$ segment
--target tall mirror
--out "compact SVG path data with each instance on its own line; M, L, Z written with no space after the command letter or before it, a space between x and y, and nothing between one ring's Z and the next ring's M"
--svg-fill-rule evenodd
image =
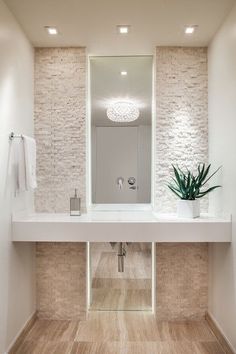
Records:
M152 311L152 243L108 243L90 243L90 310L95 311Z
M152 104L152 56L131 56L129 57L90 57L91 97L91 141L92 163L92 204L118 204L151 203L151 160Z

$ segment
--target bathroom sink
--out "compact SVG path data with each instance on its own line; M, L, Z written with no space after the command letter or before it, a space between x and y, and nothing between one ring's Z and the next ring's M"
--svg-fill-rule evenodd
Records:
M175 215L167 214L160 214L150 211L112 211L108 212L102 211L93 211L79 216L69 216L68 214L46 213L22 214L14 215L12 223L12 241L45 242L105 242L109 241L120 242L231 242L231 217L216 217L205 214L196 219L179 219Z

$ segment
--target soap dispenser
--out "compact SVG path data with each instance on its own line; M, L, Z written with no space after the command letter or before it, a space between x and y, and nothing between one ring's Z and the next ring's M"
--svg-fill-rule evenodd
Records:
M77 189L75 189L75 193L74 197L71 197L70 200L70 215L73 216L80 216L81 214L80 210L81 204L81 198L78 197Z

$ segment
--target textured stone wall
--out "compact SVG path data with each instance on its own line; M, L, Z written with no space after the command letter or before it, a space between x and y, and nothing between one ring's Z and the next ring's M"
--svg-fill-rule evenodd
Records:
M38 187L35 194L35 205L37 211L58 212L69 212L69 199L74 193L74 189L78 188L79 195L82 199L82 206L85 210L86 188L86 155L86 53L85 48L39 48L35 50L35 136L37 144L37 171Z
M176 212L177 199L166 186L172 172L172 163L177 164L181 167L196 168L198 162L208 162L208 83L207 60L207 48L156 47L156 125L155 204L157 210L163 212ZM207 308L208 294L208 248L206 244L171 244L163 243L157 245L157 318L161 320L182 319L198 319L203 317ZM208 201L206 197L202 202L201 211L207 211Z
M195 167L200 162L208 162L208 93L207 52L207 48L158 47L157 46L156 54L156 146L155 200L156 210L163 212L176 212L176 198L172 192L167 189L166 184L170 179L172 168L171 164L177 164L181 167ZM203 206L202 210L207 210L207 197L202 202Z
M69 212L69 201L74 192L74 188L78 188L79 194L82 199L82 207L85 211L86 189L86 177L85 173L86 159L86 54L85 48L40 48L35 50L35 135L37 143L37 171L38 187L35 194L35 206L37 212ZM37 270L37 310L40 318L61 319L81 318L85 315L86 307L86 254L85 243L38 243L36 248Z
M208 245L205 243L158 243L156 247L157 285L157 295L156 312L158 320L189 320L187 319L197 320L202 319L205 315L208 305Z
M85 176L86 144L85 140L86 74L86 65L85 48L42 48L35 51L35 133L38 151L37 173L39 186L35 197L36 211L69 212L69 198L76 186L82 198L83 209L85 209ZM171 163L177 163L181 166L193 167L199 162L207 161L208 155L207 96L207 50L203 48L162 48L157 48L156 94L157 102L156 144L156 163L155 200L157 209L163 212L171 212L176 210L176 199L166 187L171 169ZM206 244L165 244L157 244L157 319L195 319L202 318L207 307L208 263ZM37 247L37 304L40 318L80 318L85 315L86 305L86 252L84 243L75 244L71 243L39 243ZM207 199L202 207L207 208Z
M39 318L58 319L84 319L86 315L86 243L37 243L36 254L37 294L37 309Z

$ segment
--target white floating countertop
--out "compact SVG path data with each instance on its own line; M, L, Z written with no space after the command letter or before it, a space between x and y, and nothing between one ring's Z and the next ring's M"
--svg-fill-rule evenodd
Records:
M129 242L231 242L232 234L231 230L232 226L230 217L214 217L204 213L200 218L192 219L181 219L169 214L158 214L151 211L92 211L77 217L66 214L48 213L19 214L13 216L12 223L12 240L18 242L108 242L112 241Z

